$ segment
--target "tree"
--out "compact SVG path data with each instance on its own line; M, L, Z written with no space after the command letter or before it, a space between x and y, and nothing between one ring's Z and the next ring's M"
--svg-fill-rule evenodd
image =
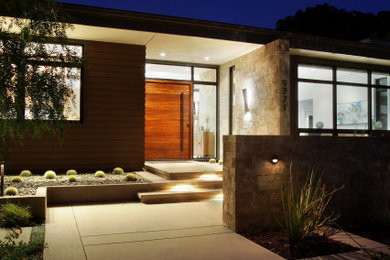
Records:
M7 163L12 146L17 143L21 144L26 136L38 137L47 136L57 136L61 142L65 127L69 125L66 121L67 104L74 101L74 94L69 85L69 80L74 72L70 68L78 68L82 66L82 60L77 50L67 44L66 30L71 27L55 1L33 0L0 0L0 10L9 17L0 17L0 160Z
M349 12L343 9L339 9L328 4L323 4L297 11L294 16L289 16L283 19L279 19L276 26L277 30L334 38L354 41L358 41L369 38L373 39L390 41L390 11L382 11L375 15L371 13L364 13L356 11Z

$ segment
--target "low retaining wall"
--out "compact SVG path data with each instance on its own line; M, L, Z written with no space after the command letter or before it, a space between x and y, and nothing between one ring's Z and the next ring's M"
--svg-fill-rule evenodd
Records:
M99 202L122 201L130 201L138 199L137 194L139 192L144 192L150 190L151 185L147 183L142 183L138 184L122 184L100 185L91 186L93 185L67 186L59 186L47 187L47 201L48 205L55 204L78 203Z
M302 185L305 180L305 175L315 164L319 170L324 170L323 179L325 183L340 186L344 184L345 188L336 194L330 207L341 214L340 222L358 225L368 220L374 211L389 209L390 205L390 138L374 137L335 137L313 136L302 137L284 136L224 136L224 160L223 183L224 191L223 214L223 220L226 226L236 231L241 231L253 229L266 229L278 227L277 219L282 217L280 193L281 187L281 175L284 168L293 162L293 169L299 169L294 179L294 186ZM271 163L271 159L276 154L280 160L276 165Z

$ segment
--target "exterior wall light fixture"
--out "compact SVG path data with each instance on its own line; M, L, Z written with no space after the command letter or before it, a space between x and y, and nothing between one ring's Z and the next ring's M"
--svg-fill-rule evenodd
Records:
M249 112L248 102L247 93L247 89L242 89L243 98L244 102L245 113Z
M277 155L273 155L271 160L272 164L277 164L279 161L279 157Z

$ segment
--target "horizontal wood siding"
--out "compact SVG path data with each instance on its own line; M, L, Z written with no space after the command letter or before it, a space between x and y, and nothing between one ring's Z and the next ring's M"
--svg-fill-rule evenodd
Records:
M13 149L10 164L6 166L7 174L17 172L23 169L29 169L39 173L51 169L61 172L71 168L81 171L111 170L115 167L121 167L128 171L142 169L144 162L144 136L145 100L145 47L132 45L96 42L88 42L86 46L87 54L87 67L85 71L86 78L83 87L85 97L84 108L84 122L67 130L64 145L61 149L54 141L50 145L46 139L30 139L26 140L23 147L17 146Z

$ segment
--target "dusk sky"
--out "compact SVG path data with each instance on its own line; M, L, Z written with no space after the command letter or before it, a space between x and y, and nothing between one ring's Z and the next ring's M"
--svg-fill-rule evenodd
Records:
M126 10L183 17L245 25L268 28L274 29L278 19L283 18L289 15L294 15L297 10L303 9L309 6L314 6L318 4L328 3L339 8L343 8L349 11L357 10L363 12L371 12L376 14L379 11L385 10L390 11L390 0L330 0L326 1L316 0L237 0L202 0L190 1L186 0L182 1L174 0L136 0L132 1L110 0L62 0L64 2L103 7Z

